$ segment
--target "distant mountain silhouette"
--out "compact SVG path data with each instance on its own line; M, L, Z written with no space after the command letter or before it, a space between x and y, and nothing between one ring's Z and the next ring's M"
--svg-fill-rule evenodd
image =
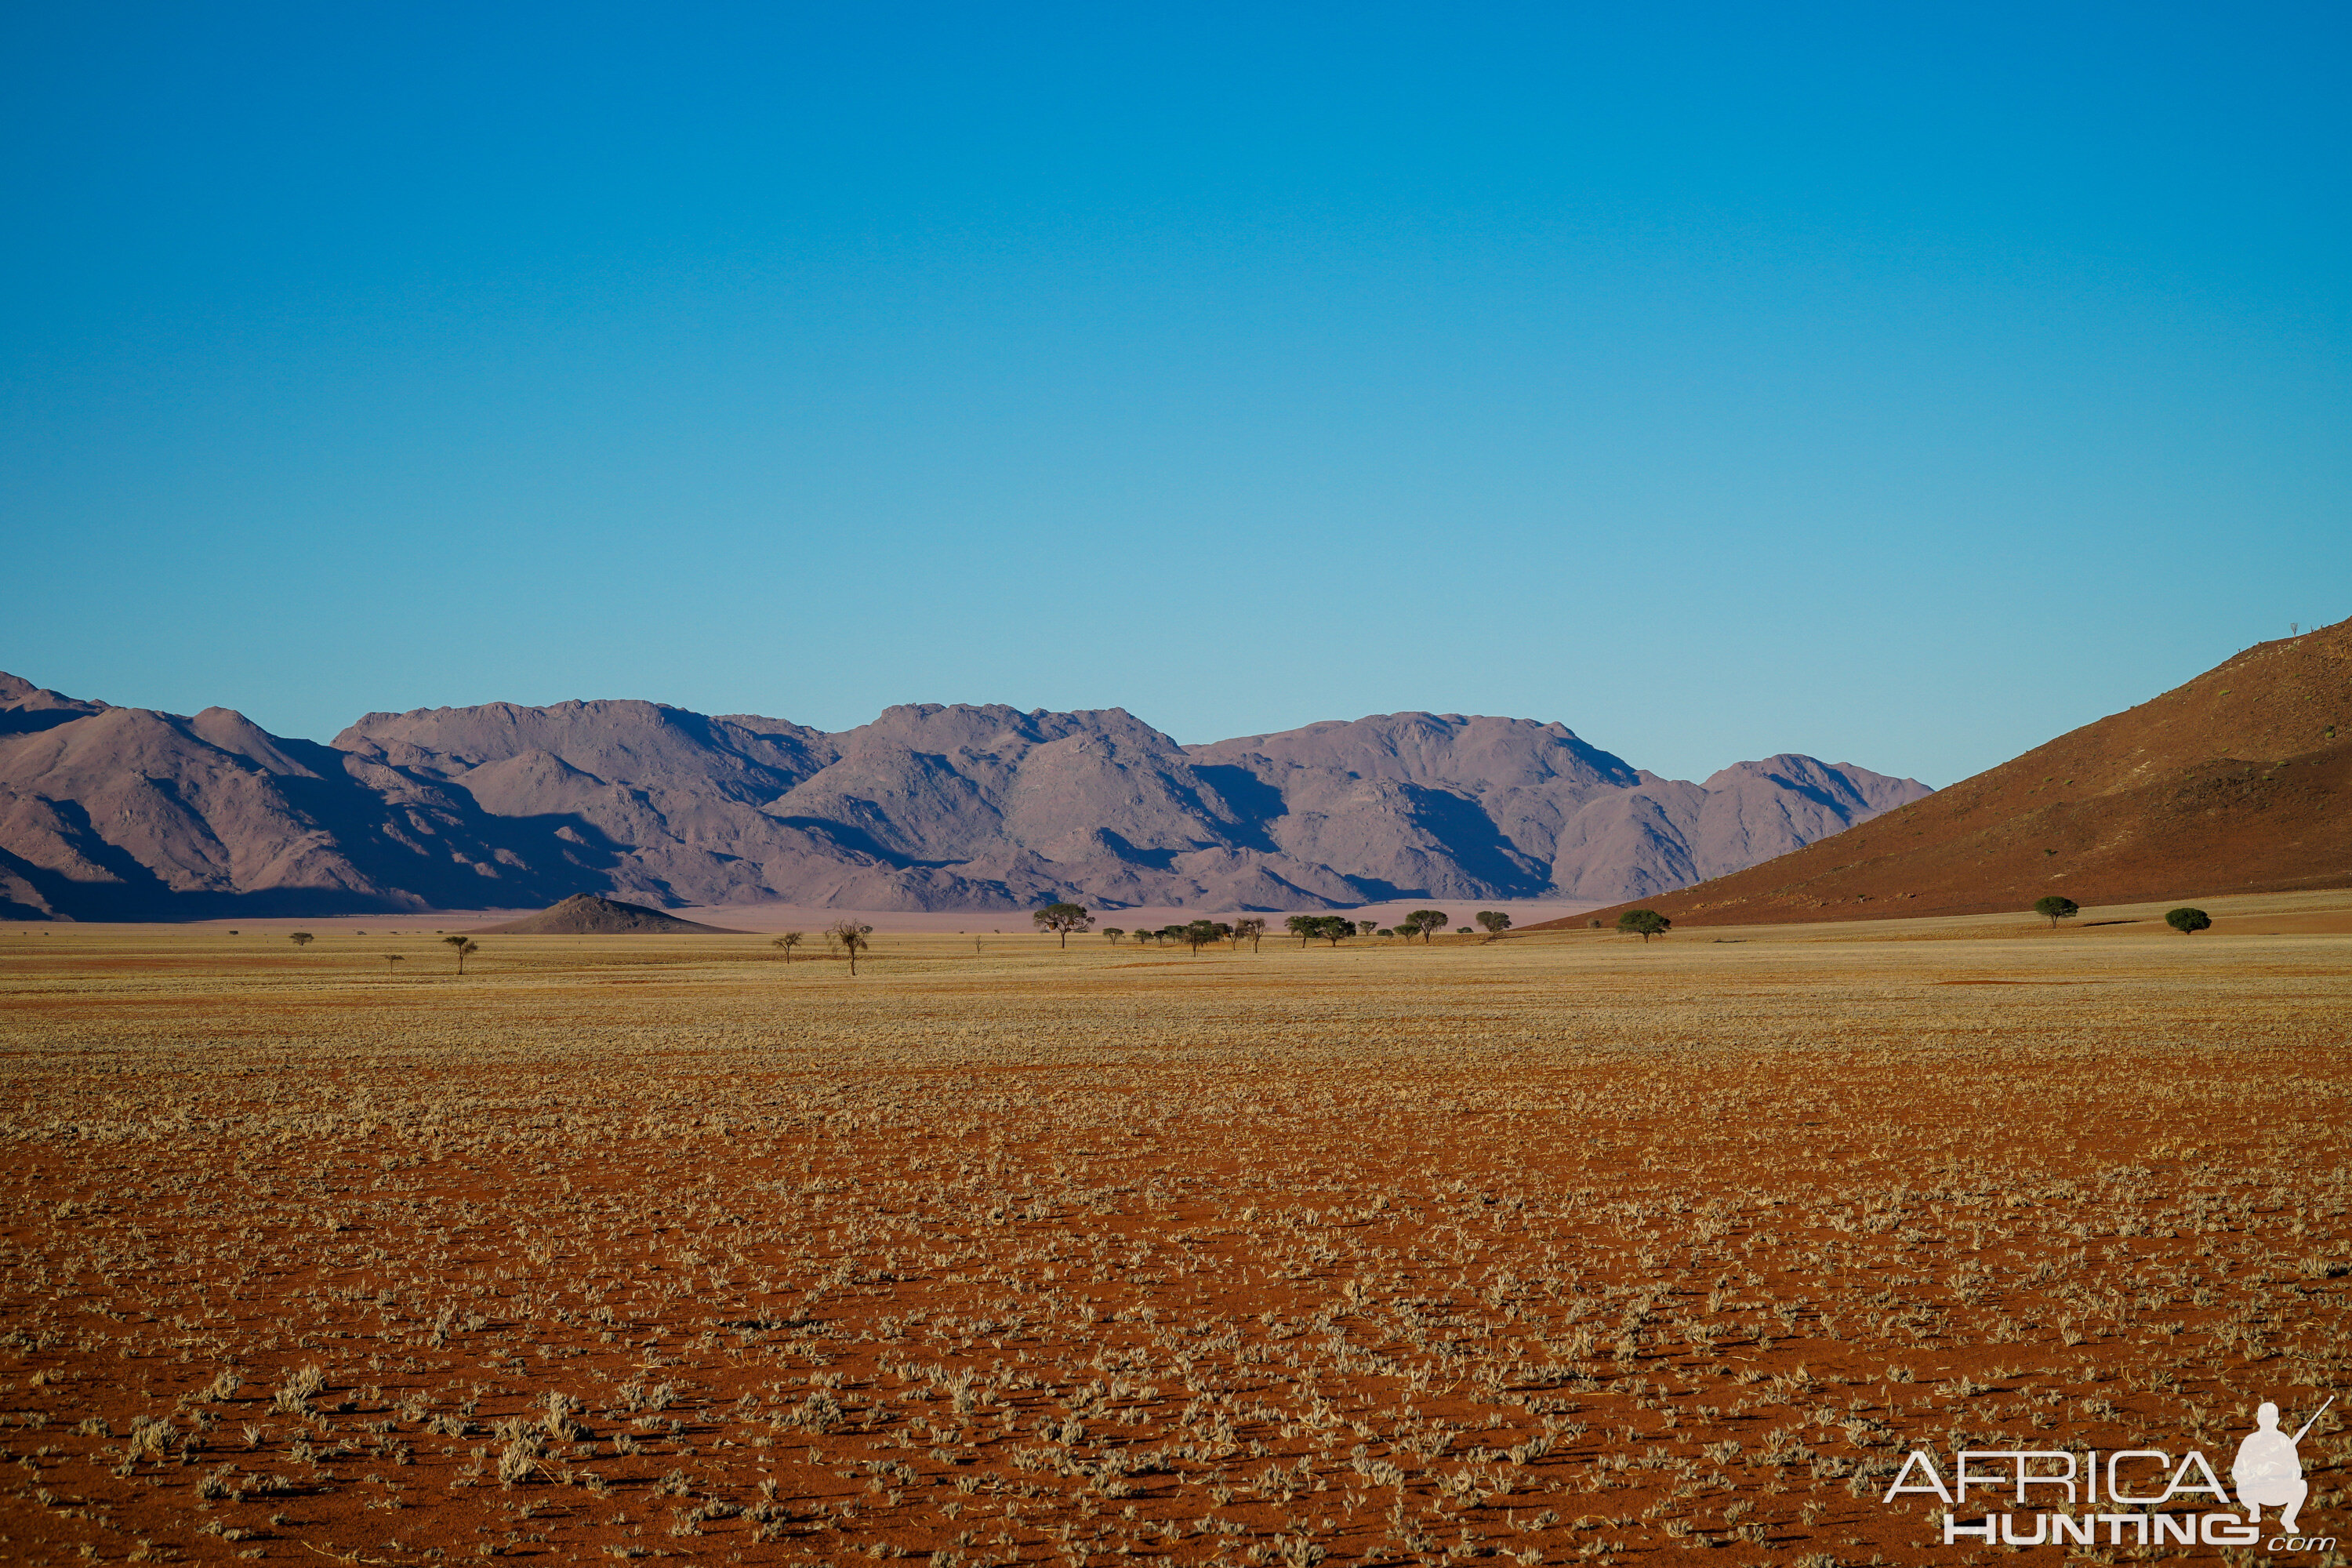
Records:
M2010 762L1871 821L1869 826L1661 897L1630 893L1680 923L1700 925L2023 911L2043 894L2060 894L2084 905L2352 886L2352 620L2292 638L2256 646L2160 697L2070 732Z
M661 907L765 902L896 910L1013 909L1069 897L1102 908L1145 903L1264 909L1339 907L1400 897L1490 899L1646 897L1793 848L1929 792L1918 783L1792 755L1737 765L1699 784L1664 780L1587 744L1558 723L1421 713L1381 716L1187 748L1120 710L1053 713L992 706L903 705L837 735L757 715L709 716L638 700L370 713L325 746L271 736L224 708L189 718L73 700L0 676L0 916L133 920L528 906L592 892Z

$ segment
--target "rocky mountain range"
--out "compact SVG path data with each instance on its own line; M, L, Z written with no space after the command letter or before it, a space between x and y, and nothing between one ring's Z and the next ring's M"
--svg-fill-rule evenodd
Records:
M1663 779L1588 744L1560 724L1413 711L1186 747L1120 710L1057 713L990 706L904 705L838 734L751 714L713 717L636 700L367 714L328 744L274 736L226 708L184 716L78 700L0 675L0 916L131 920L534 906L588 891L663 907L782 902L880 910L1012 909L1068 897L1102 908L1143 904L1289 910L1347 906L1396 898L1609 900L1661 892L1771 858L1931 793L1919 783L1791 754L1737 764L1699 784Z

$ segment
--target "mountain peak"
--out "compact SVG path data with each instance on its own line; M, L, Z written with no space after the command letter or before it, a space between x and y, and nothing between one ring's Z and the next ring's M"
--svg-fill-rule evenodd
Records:
M0 670L0 709L32 710L74 710L93 712L106 709L109 705L101 701L73 699L55 690L39 687L28 679Z

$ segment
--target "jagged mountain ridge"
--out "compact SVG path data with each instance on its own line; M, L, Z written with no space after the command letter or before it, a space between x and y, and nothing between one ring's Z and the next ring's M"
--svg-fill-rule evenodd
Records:
M1103 907L1145 903L1269 909L1341 907L1388 898L1640 897L1770 857L1929 792L1917 783L1790 754L1729 768L1702 784L1660 779L1585 743L1562 725L1456 715L1398 713L1188 748L1119 709L1057 714L993 706L905 704L839 734L753 715L709 716L637 700L369 713L327 745L272 736L226 708L186 717L81 701L0 676L0 913L14 918L132 919L539 905L586 891L665 907L778 901L877 910L1008 909L1067 896Z

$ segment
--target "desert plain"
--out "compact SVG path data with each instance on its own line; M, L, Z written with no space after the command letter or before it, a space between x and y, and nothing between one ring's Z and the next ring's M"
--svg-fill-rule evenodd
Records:
M2150 906L2091 910L2054 931L2024 915L1676 931L1651 943L1604 932L1180 949L882 931L854 977L817 942L785 959L764 936L485 939L462 976L434 934L331 931L298 949L279 928L31 926L0 931L0 1046L6 1075L0 1301L0 1562L471 1561L999 1564L1681 1562L1976 1563L2012 1551L1943 1542L1934 1498L1881 1499L1908 1450L2198 1448L2223 1467L2264 1398L2298 1425L2346 1383L2352 893L2206 900L2215 929L2183 939ZM2352 1444L2340 1402L2302 1444L2312 1537L2352 1536L2341 1478ZM2126 1563L2164 1553L2105 1537L2041 1558ZM2225 1555L2324 1563L2324 1548Z

